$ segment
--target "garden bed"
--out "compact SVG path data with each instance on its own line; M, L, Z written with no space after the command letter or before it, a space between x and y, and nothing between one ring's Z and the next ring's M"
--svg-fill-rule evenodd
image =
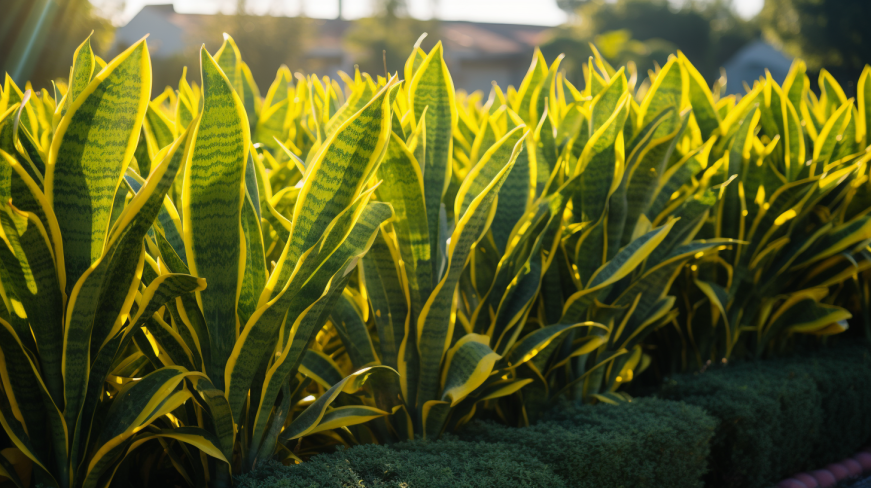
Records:
M387 446L365 445L313 457L310 461L287 468L271 461L238 481L241 488L359 486L454 487L524 487L547 486L595 487L727 487L766 488L799 471L817 470L854 454L871 439L871 352L867 347L849 346L804 356L716 367L701 374L675 376L655 396L617 405L577 405L566 402L550 410L541 421L529 427L515 428L484 421L473 422L458 436L436 441L404 442ZM851 478L841 486L864 486Z

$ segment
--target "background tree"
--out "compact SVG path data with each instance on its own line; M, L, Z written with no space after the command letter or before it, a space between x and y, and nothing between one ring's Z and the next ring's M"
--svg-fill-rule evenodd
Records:
M9 73L17 83L21 84L30 79L36 88L50 88L52 79L68 77L72 56L78 45L93 31L91 39L92 48L99 55L104 55L113 40L114 26L100 14L89 0L2 0L3 13L0 17L0 67L0 73ZM116 7L122 4L115 2Z
M737 16L732 9L730 2L723 0L685 2L679 8L667 0L558 0L558 5L566 9L573 9L575 16L569 23L554 29L553 37L542 48L548 58L564 52L569 56L564 64L573 78L580 78L580 66L591 53L586 43L596 43L604 55L620 65L633 60L641 73L653 67L653 62L663 65L670 53L679 48L710 81L719 76L719 68L744 45L759 35L758 28Z
M428 51L439 38L437 31L438 27L437 20L424 21L410 17L407 12L405 0L375 0L373 16L356 20L346 33L345 46L353 55L361 70L373 74L384 74L384 54L386 50L386 62L388 73L402 72L404 64L414 43L423 32L428 32L428 37L421 47Z
M828 69L844 86L845 91L852 92L854 84L865 64L871 62L871 35L866 24L871 17L871 3L867 0L767 0L758 18L766 38L791 55L804 58L810 70Z

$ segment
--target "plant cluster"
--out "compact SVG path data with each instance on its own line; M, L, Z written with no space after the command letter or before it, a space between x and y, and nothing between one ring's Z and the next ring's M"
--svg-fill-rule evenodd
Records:
M339 78L295 75L283 66L263 97L231 36L214 55L202 48L199 84L186 77L151 101L151 64L144 38L107 63L94 54L88 39L76 50L68 82L37 93L6 78L0 102L0 420L12 451L0 457L0 473L22 487L19 464L28 464L33 482L58 487L102 487L143 467L171 467L186 484L222 486L270 459L294 463L331 446L437 437L483 415L524 425L560 396L613 403L630 399L620 389L653 363L682 370L735 355L761 355L789 347L797 334L831 335L845 330L848 306L867 311L867 242L871 235L868 135L871 69L865 70L856 104L823 72L820 97L810 92L803 64L798 61L783 86L764 78L743 97L721 97L722 79L712 89L680 52L642 81L636 71L611 67L595 50L585 67L586 87L578 89L537 51L520 87L494 88L489 96L456 92L439 43L428 53L415 44L402 72L387 78L339 73Z

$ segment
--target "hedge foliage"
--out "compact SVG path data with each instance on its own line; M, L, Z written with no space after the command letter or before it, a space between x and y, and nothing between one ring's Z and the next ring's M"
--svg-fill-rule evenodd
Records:
M523 446L553 463L555 472L564 477L571 486L588 488L651 487L699 488L703 486L700 480L706 469L710 441L717 423L700 408L682 403L652 398L643 398L632 402L616 405L578 406L565 403L552 410L543 421L526 428L515 428L482 422L469 426L466 436L496 442L505 442Z
M546 420L529 427L515 428L484 421L474 422L463 431L461 440L453 438L437 441L408 441L388 446L364 445L317 456L307 462L285 468L275 463L265 465L238 480L240 488L290 488L364 486L405 486L409 488L462 487L615 487L648 487L701 488L701 477L706 469L709 442L717 422L699 408L679 402L650 398L624 404L593 406L564 403L550 413Z
M765 487L797 471L819 468L849 455L871 438L871 351L865 346L843 347L814 355L715 367L701 374L677 376L666 382L661 393L664 398L677 399L704 409L719 421L711 447L710 472L706 478L710 487Z
M453 487L462 488L525 488L548 487L558 488L570 486L547 464L543 462L531 451L521 446L502 443L469 442L450 437L439 441L408 441L391 445L361 445L331 453L319 455L302 464L286 467L271 459L254 471L237 479L236 488L330 488L360 487L433 488Z
M564 401L547 411L541 421L529 427L516 428L489 421L472 421L459 436L436 441L408 441L387 446L363 445L313 457L309 462L286 467L271 461L237 480L241 488L388 486L415 488L454 486L563 486L580 487L765 488L798 471L816 469L850 455L871 439L871 351L865 346L848 346L810 355L713 367L701 374L677 376L667 381L657 397L639 398L629 403L586 405Z

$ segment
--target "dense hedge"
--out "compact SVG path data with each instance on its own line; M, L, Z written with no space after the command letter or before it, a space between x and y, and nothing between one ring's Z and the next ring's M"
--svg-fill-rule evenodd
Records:
M527 428L513 428L486 422L474 422L463 434L464 440L452 439L429 442L407 442L386 446L366 445L314 457L309 462L285 468L275 463L269 464L239 479L239 488L276 488L405 486L409 488L476 487L656 487L693 488L702 486L700 480L705 471L709 442L717 423L699 408L676 402L657 399L641 399L636 402L615 406L575 406L564 404L544 421Z
M800 470L816 469L850 455L871 438L871 351L865 346L851 346L805 356L714 367L701 374L675 376L667 381L657 397L639 398L628 404L591 406L562 402L531 427L515 428L484 421L471 422L458 438L397 443L389 446L365 445L317 456L304 464L286 467L271 461L237 480L239 488L382 487L428 488L443 487L668 487L672 488L721 487L764 488Z
M519 429L481 422L470 426L464 435L493 442L505 442L525 446L553 464L555 472L563 476L571 486L595 488L618 487L702 487L700 480L706 469L709 445L717 423L701 409L684 403L651 398L642 398L631 403L614 406L576 406L566 403L552 410L543 421L527 428Z
M780 479L800 470L817 468L851 454L871 437L871 352L865 347L844 347L810 356L716 367L702 374L677 376L666 382L662 391L662 396L702 407L720 421L711 446L710 471L706 478L708 487L748 488L769 486Z
M519 446L499 443L467 442L452 437L437 441L401 442L388 447L380 445L362 445L328 454L319 455L300 465L285 467L275 461L269 461L250 474L237 478L236 488L283 488L372 487L439 488L446 487L469 488L511 488L564 487L569 485L548 466L538 459L539 454Z

